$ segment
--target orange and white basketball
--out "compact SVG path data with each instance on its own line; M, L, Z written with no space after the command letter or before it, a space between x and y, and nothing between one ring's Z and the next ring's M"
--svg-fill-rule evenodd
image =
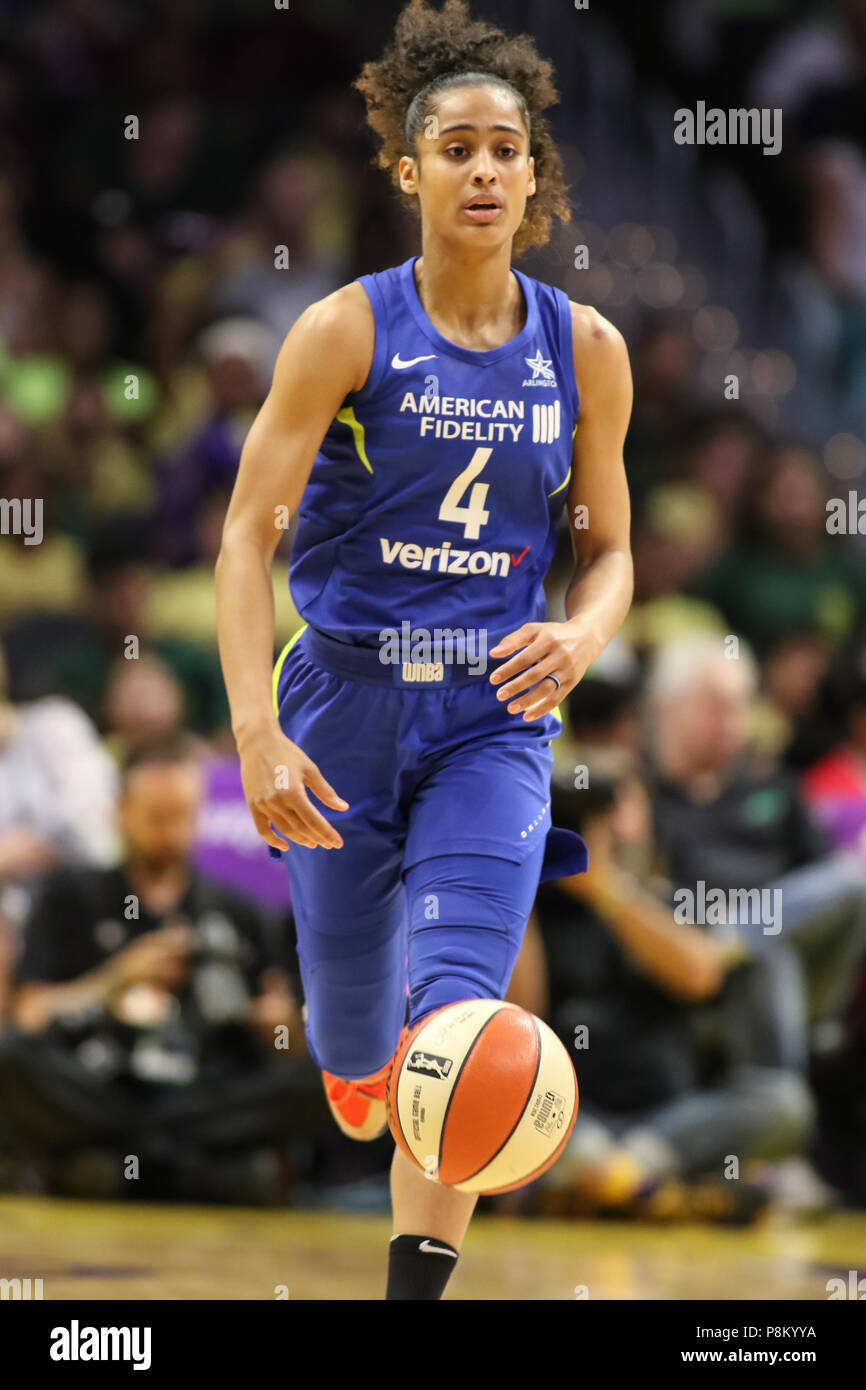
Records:
M520 1007L500 1000L474 999L444 1006L427 1016L406 1035L396 1053L386 1089L386 1104L390 1131L401 1150L431 1178L465 1192L496 1193L519 1187L541 1175L558 1158L573 1128L578 1108L578 1088L574 1067L563 1045L545 1022Z

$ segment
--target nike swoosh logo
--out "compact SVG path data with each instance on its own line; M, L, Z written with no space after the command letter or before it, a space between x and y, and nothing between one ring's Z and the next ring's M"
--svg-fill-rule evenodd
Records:
M400 370L410 367L423 360L430 360L436 357L436 354L422 355L406 361L402 361L398 352L392 359L391 364L392 368Z
M428 1253L438 1253L450 1256L456 1259L456 1254L451 1250L436 1246L431 1244L430 1241L426 1239L419 1244L419 1250Z

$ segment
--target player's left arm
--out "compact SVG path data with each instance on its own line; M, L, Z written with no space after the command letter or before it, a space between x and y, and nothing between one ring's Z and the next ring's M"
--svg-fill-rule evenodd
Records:
M568 498L568 516L576 568L565 598L566 622L529 622L507 636L489 652L494 659L518 652L490 675L500 700L507 700L509 713L522 714L525 722L543 717L571 691L620 627L630 607L633 590L633 569L630 545L630 504L622 452L634 397L627 348L620 331L590 307L572 304L574 362L580 405ZM560 683L544 680L553 674Z

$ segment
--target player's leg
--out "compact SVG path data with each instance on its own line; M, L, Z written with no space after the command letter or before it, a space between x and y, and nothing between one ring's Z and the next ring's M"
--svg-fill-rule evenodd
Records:
M405 894L400 874L406 823L394 797L398 692L350 681L320 668L309 658L303 635L281 664L276 685L277 707L283 731L303 748L349 804L349 810L338 813L320 804L320 812L339 829L344 845L339 850L310 849L294 843L286 853L303 988L305 1031L310 1054L321 1070L329 1106L339 1127L353 1139L372 1139L385 1130L384 1083L404 1023L406 1003Z
M391 1172L391 1189L394 1235L404 1234L408 1224L415 1230L424 1232L429 1239L447 1242L459 1251L477 1201L477 1194L461 1192L431 1180L397 1148L394 1155Z
M457 1260L469 1222L477 1201L477 1194L463 1193L431 1181L399 1149L395 1147L390 1180L394 1230L390 1244L386 1299L391 1300L440 1300Z
M368 1140L378 1137L387 1127L383 1089L406 1015L406 939L405 894L398 876L388 889L383 879L393 849L381 841L365 848L362 864L352 850L356 837L343 825L344 848L329 855L327 851L293 847L289 869L301 976L305 999L305 1031L309 1053L321 1070L328 1103L336 1123L350 1138ZM378 886L369 890L370 855L379 853Z
M536 892L544 851L543 843L519 863L487 855L441 855L411 866L405 873L409 919L410 1028L440 1006L470 998L502 998L506 993ZM389 1268L388 1298L440 1298L460 1251L477 1197L431 1180L398 1149L392 1162L391 1187L394 1232Z

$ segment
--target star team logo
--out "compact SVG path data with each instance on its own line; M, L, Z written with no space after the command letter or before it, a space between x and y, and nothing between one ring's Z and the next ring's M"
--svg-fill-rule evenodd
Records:
M527 357L523 359L531 369L533 374L531 378L525 379L522 384L525 387L557 387L556 378L551 366L551 359L544 359L539 348L534 358Z

